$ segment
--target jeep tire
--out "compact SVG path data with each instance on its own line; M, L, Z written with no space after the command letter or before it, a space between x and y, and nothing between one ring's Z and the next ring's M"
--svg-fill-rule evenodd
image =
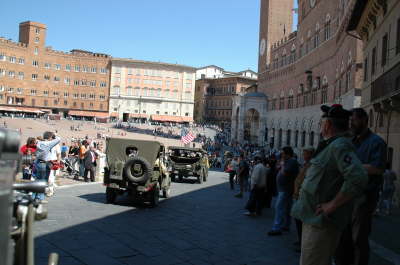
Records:
M117 190L113 188L107 187L106 190L106 203L113 204L115 202L117 195Z
M127 178L131 181L135 183L143 183L147 181L150 177L152 174L152 168L148 161L144 158L140 157L135 157L127 160L124 166L124 173ZM142 168L142 172L138 173L132 172L132 166L135 164L140 164Z
M158 184L156 184L154 188L150 193L151 193L150 196L151 197L150 200L150 206L154 208L155 207L157 207L159 203L159 199L160 189Z

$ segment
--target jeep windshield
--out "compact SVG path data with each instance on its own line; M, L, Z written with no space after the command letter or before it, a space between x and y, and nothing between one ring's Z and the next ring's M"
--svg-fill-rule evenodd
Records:
M196 163L200 160L202 156L204 151L200 149L196 148L175 147L170 147L169 150L169 155L171 160L176 163L181 164L192 164Z

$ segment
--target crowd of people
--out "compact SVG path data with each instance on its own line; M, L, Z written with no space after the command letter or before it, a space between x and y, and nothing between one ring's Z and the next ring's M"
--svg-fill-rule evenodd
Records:
M372 227L373 214L387 215L391 213L396 176L386 159L386 145L382 138L372 132L368 127L368 115L362 107L348 111L338 104L330 106L322 106L321 131L323 138L316 149L308 146L302 150L301 164L290 146L283 147L278 153L255 146L235 143L230 145L232 152L229 158L225 155L224 171L229 174L229 188L235 190L239 186L238 192L234 197L243 198L244 192L249 191L248 200L245 204L245 215L252 217L261 216L264 208L271 208L274 201L274 215L272 226L267 235L272 236L280 236L291 229L291 222L293 218L297 232L297 238L294 244L294 250L301 253L300 264L315 265L331 265L334 260L336 265L367 265L369 261L369 237Z
M57 132L45 131L42 136L28 138L26 144L21 146L20 151L22 158L22 179L27 180L47 181L49 187L45 193L37 193L33 194L34 198L41 200L45 200L45 196L52 196L57 186L56 182L56 178L60 176L61 171L64 170L69 174L73 175L75 180L82 178L85 182L95 181L95 169L98 157L103 150L102 143L98 143L87 139L71 139L71 146L67 146L57 134Z

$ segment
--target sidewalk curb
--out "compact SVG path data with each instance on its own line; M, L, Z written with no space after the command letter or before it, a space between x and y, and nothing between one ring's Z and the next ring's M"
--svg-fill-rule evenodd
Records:
M56 188L57 190L69 188L77 186L82 186L91 185L100 184L103 182L91 182L89 183L81 183L71 184L67 185L59 186Z

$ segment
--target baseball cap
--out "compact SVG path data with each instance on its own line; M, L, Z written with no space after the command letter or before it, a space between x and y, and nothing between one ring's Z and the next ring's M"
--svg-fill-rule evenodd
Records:
M349 118L352 114L352 112L345 109L344 109L342 105L338 104L334 104L330 106L326 105L322 105L321 108L321 109L323 113L322 117L327 118L345 119L349 119Z

